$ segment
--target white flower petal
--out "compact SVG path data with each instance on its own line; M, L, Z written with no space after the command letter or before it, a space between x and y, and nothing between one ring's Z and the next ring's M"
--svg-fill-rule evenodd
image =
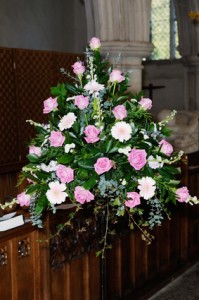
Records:
M127 123L123 121L119 122L118 122L112 127L111 132L111 133L113 137L121 142L128 141L131 137L132 129L130 125L130 124Z

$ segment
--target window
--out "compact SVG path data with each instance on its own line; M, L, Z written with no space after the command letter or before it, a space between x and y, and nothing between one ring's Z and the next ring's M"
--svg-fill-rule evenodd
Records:
M177 48L178 44L178 35L177 22L175 14L175 9L174 5L173 0L152 0L151 21L150 36L150 40L154 46L153 52L151 54L150 59L154 60L179 58L181 57L179 53Z

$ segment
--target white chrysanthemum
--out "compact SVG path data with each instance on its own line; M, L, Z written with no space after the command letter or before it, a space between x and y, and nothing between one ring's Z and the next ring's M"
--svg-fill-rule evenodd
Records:
M75 148L75 144L73 143L69 144L66 144L65 147L65 153L73 152L71 151Z
M153 197L155 193L156 186L156 182L150 177L142 177L142 178L138 180L139 186L138 184L138 188L140 191L140 196L144 198L146 200L147 200Z
M46 171L44 172L49 172L48 166L46 164L42 163L40 166L41 170Z
M131 137L132 129L130 125L130 124L127 123L123 121L119 122L118 122L112 127L111 132L111 133L113 137L121 142L128 141Z
M51 162L50 160L49 167L49 171L51 172L56 171L57 165L57 161L52 160Z
M119 150L117 151L120 153L122 153L128 156L130 151L131 151L131 147L129 146L126 147L117 149Z
M99 92L99 91L104 89L104 85L103 84L99 84L96 80L91 80L91 81L87 83L84 87L85 90L89 91L90 95L91 94L95 92Z
M74 123L75 122L77 118L74 113L71 112L69 113L63 117L62 118L59 123L58 126L61 131L63 131L63 130L71 128Z
M149 165L152 169L162 168L163 164L161 157L159 156L153 157L152 155L150 156L149 156L147 160Z
M50 161L49 165L47 165L43 163L40 165L40 169L48 173L51 172L56 171L57 163L57 162L53 160L51 161Z
M50 182L49 184L49 188L50 188L46 193L47 198L51 204L59 204L65 201L65 200L68 195L66 192L64 192L66 188L65 184L61 183L60 183L57 181L53 182Z

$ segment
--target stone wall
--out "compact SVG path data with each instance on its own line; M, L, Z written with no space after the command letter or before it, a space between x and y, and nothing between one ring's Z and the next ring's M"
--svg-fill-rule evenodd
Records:
M181 110L185 109L186 102L185 95L185 70L181 60L175 60L173 61L149 61L144 63L144 66L142 82L144 87L148 87L150 83L155 87L160 87L164 86L164 88L155 88L152 93L153 107L153 111L157 112L163 109L177 110ZM145 96L149 96L149 93L147 89L144 89Z

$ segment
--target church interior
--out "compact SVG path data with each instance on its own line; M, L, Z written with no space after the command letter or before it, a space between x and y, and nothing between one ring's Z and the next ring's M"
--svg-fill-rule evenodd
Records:
M199 0L60 0L8 1L0 0L0 112L0 203L10 202L20 192L22 187L17 185L20 171L26 163L28 151L27 146L35 131L26 120L34 120L41 123L46 123L46 116L42 114L43 101L49 97L50 88L58 83L68 81L68 76L60 72L61 68L68 70L77 58L83 58L86 44L93 37L97 37L101 40L103 56L107 56L114 66L129 74L129 90L135 93L143 90L145 96L153 101L152 113L155 120L160 121L169 115L174 110L178 111L173 119L167 123L172 132L169 138L175 149L184 151L181 167L181 179L191 192L199 198ZM171 219L166 220L162 225L154 228L154 241L149 245L145 245L136 229L129 233L123 230L113 242L113 246L106 254L106 259L96 258L96 231L92 223L88 232L78 231L79 226L84 223L84 215L73 225L73 229L64 231L58 237L55 233L58 224L64 220L66 212L60 208L58 215L46 216L44 229L39 229L29 223L0 232L0 299L5 300L96 300L199 299L199 293L191 298L174 298L159 295L153 299L153 295L183 273L199 263L199 205L189 206L185 205L173 207ZM164 32L159 23L155 25L155 13L163 20L167 12L160 14L164 6L168 8L168 32ZM20 208L14 205L4 210L0 209L0 216L15 212ZM168 47L167 52L158 52L157 48L166 49L165 42ZM194 274L196 283L199 278L197 268ZM196 288L190 284L189 293ZM27 214L25 208L22 213Z

